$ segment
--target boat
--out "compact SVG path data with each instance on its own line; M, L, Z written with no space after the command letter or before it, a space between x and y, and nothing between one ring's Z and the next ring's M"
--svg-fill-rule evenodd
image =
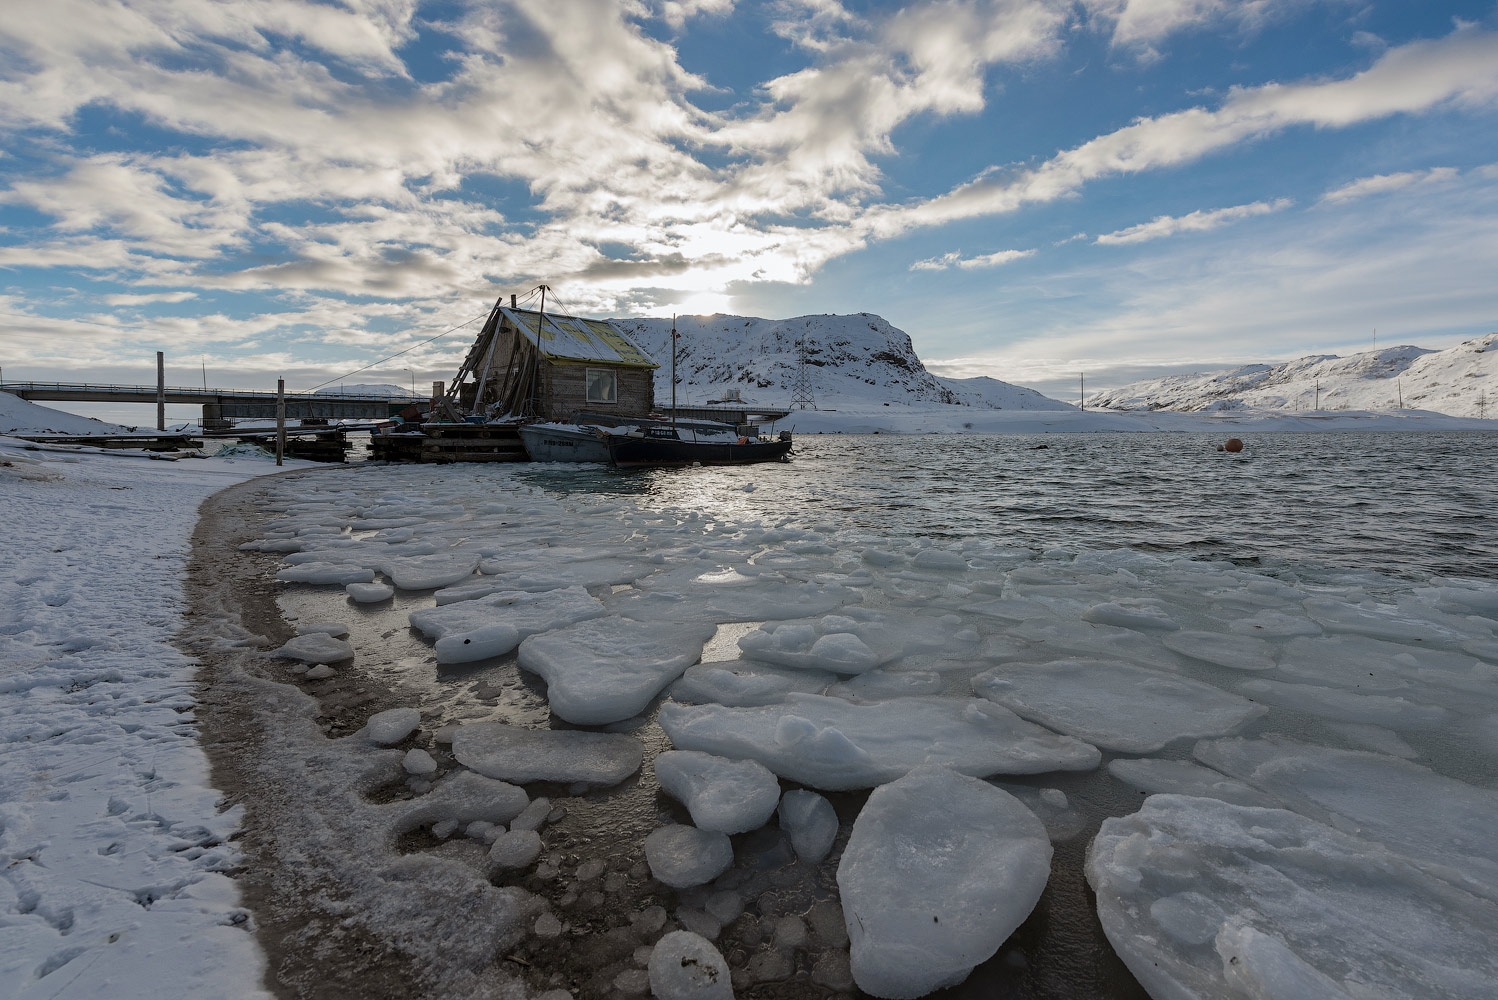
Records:
M792 434L783 430L776 439L745 435L722 435L700 436L685 428L666 423L645 425L630 433L609 434L604 437L611 463L620 468L700 464L707 465L747 464L785 459L792 447Z
M520 425L517 430L530 460L534 462L586 462L609 463L610 457L604 429L594 425L557 423L548 422Z

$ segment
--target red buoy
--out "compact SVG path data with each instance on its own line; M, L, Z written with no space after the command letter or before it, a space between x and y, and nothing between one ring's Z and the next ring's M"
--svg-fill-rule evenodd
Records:
M1235 438L1231 438L1226 441L1224 445L1224 450L1233 453L1242 452L1244 445L1240 439Z

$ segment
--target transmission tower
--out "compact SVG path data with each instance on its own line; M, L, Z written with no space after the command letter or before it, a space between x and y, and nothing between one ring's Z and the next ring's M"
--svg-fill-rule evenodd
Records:
M799 355L797 371L791 389L790 409L817 409L813 395L808 367L808 358L806 338L804 332L799 344Z

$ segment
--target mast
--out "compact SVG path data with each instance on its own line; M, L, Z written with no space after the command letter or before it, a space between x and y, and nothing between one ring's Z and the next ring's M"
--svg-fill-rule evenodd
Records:
M676 366L677 340L679 336L676 329L676 315L673 313L673 323L671 331L671 362L672 384L672 408L671 415L673 427L675 425L677 416L676 411L676 387L677 383Z

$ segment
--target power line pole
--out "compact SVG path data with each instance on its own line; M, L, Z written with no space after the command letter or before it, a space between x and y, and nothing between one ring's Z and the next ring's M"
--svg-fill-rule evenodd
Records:
M789 405L791 409L817 409L812 391L808 369L808 351L805 332L803 331L799 346L799 358L797 372L793 381L791 392L791 400Z

